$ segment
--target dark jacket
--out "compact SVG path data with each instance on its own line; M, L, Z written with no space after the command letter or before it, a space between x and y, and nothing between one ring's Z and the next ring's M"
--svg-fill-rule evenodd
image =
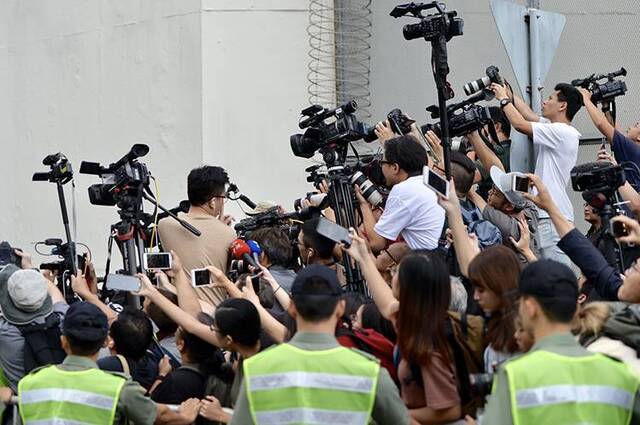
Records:
M610 301L618 301L618 290L622 284L622 280L618 271L610 265L600 251L583 235L575 228L568 233L558 242L558 246L580 269L586 278L592 282L598 294L603 300Z

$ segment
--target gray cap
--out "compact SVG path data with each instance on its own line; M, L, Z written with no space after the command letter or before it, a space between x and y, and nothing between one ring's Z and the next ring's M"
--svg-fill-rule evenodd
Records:
M8 322L17 325L27 324L39 317L46 317L51 313L53 308L51 298L48 293L47 283L44 277L39 272L29 269L24 271L13 265L7 265L0 273L0 306L3 315Z
M517 208L523 208L527 200L519 193L512 190L512 180L514 176L526 177L525 173L515 172L506 173L498 167L492 166L490 170L490 176L495 186L504 194L506 199Z

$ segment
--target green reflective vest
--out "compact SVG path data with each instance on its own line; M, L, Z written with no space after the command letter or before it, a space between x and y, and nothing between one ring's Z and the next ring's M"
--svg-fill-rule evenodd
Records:
M380 366L376 361L371 360L356 352L343 347L317 351L302 350L289 344L282 344L244 361L245 383L250 410L254 423L261 425L303 423L340 425L365 424L369 422L374 403Z
M19 410L24 425L67 424L113 424L119 396L126 380L122 377L110 374L97 369L90 369L79 371L64 371L55 366L49 366L25 376L18 384Z
M505 366L508 381L513 421L514 425L565 424L618 425L626 425L630 423L638 381L624 364L598 354L580 357L569 357L546 351L540 350L510 361Z

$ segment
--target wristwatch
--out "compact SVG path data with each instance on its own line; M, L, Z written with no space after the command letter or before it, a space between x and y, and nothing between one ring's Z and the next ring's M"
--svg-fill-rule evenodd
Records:
M505 99L501 99L499 103L500 108L502 109L507 105L513 102L508 98L503 98Z

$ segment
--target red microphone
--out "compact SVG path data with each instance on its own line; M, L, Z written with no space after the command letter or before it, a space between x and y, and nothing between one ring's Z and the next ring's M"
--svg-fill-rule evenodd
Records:
M242 259L248 264L256 269L259 269L259 267L255 261L250 255L252 251L249 245L242 239L238 238L231 243L230 248L231 253L234 258L238 260Z

